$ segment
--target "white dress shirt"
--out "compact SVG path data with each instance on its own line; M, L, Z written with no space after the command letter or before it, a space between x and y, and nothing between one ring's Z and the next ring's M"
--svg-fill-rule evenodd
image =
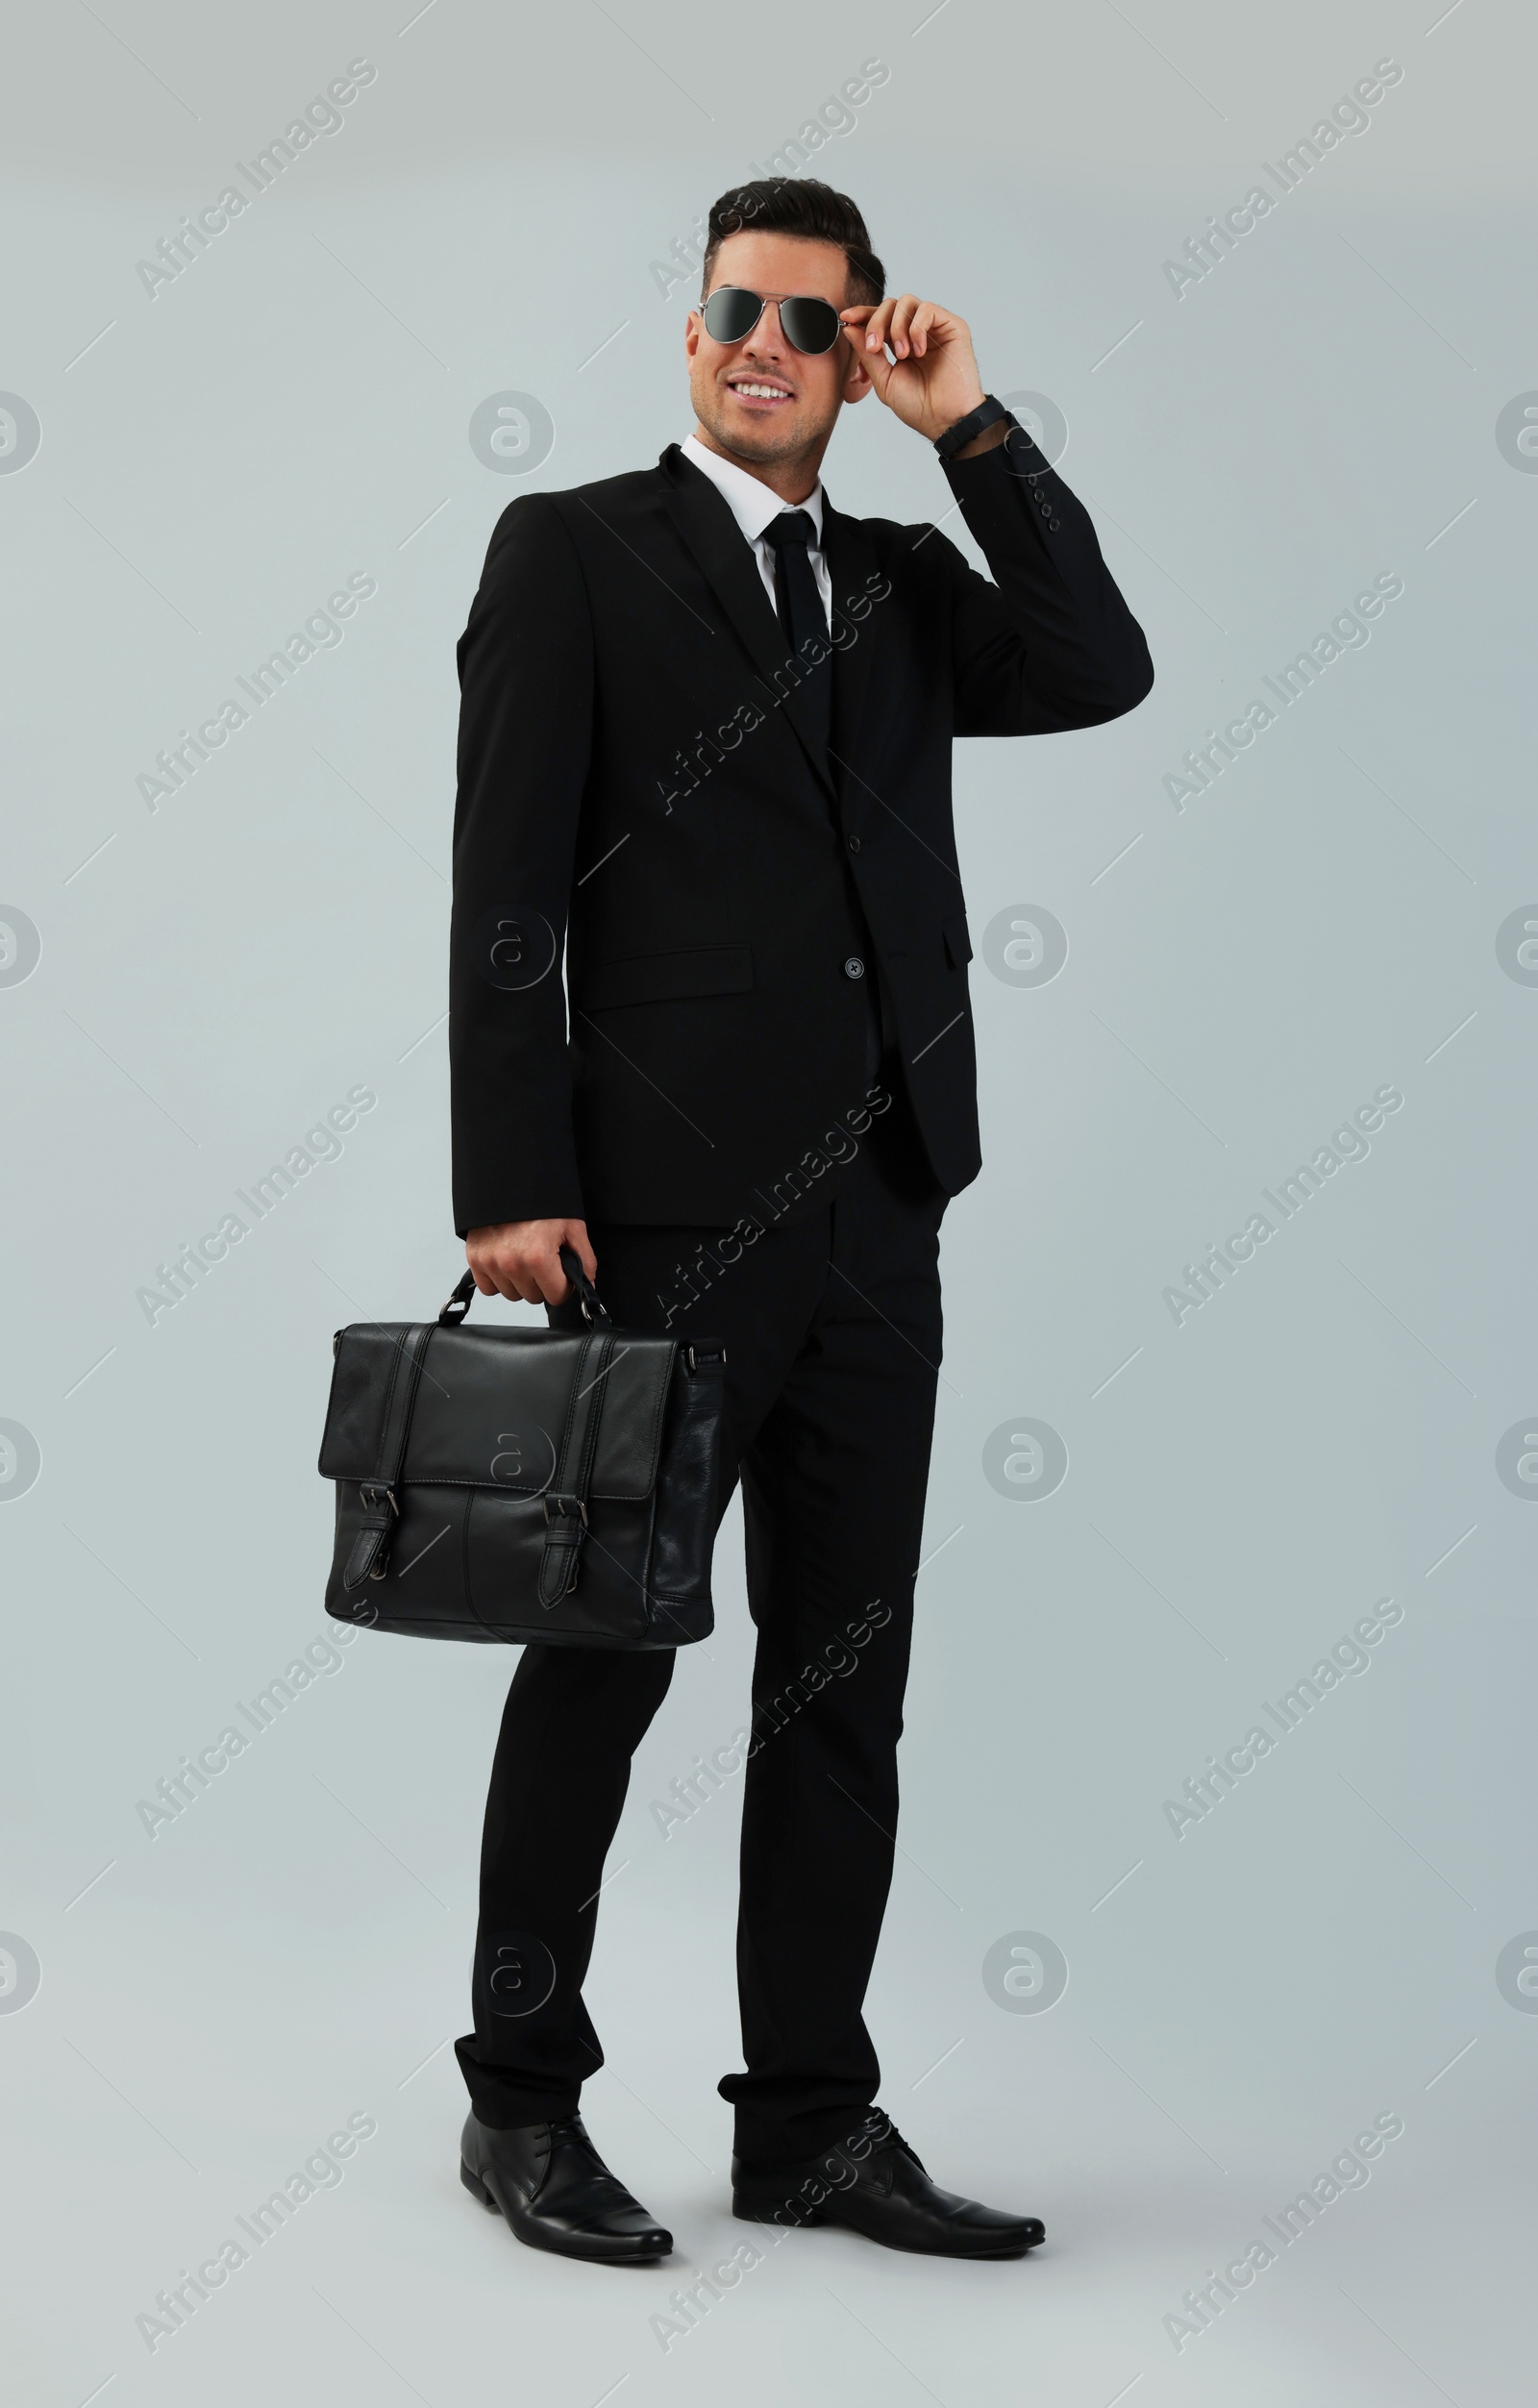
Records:
M763 534L770 522L784 510L800 509L813 519L814 540L807 550L826 616L831 620L831 583L822 545L824 493L819 481L806 500L790 505L755 476L704 446L691 434L681 445L682 453L709 478L728 503L743 535L753 549L772 608L778 609L775 575L775 550Z

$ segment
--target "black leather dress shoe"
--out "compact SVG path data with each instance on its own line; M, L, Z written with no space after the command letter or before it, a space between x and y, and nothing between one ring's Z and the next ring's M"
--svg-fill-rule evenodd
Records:
M834 2222L849 2227L884 2246L905 2251L973 2259L1013 2258L1041 2244L1046 2234L1040 2220L991 2209L937 2187L884 2112L873 2108L842 2144L803 2165L764 2172L749 2170L732 2157L733 2212L739 2219L786 2225Z
M657 2223L603 2164L579 2115L508 2130L485 2126L471 2114L461 2135L460 2178L466 2188L489 2209L501 2212L516 2236L531 2247L600 2263L648 2263L668 2255L673 2248L672 2235Z

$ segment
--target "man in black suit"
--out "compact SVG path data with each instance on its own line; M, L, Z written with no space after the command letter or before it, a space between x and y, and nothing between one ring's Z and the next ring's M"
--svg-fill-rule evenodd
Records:
M515 501L498 522L459 656L462 694L451 983L455 1208L478 1287L576 1318L558 1250L573 1247L616 1321L725 1342L731 1484L741 1477L756 1655L751 1726L714 1763L743 1778L738 1973L745 2067L718 2086L734 2107L733 2208L749 2220L836 2221L901 2249L1011 2257L1042 2239L1042 2224L941 2192L875 2101L880 2073L861 2011L892 1871L900 1735L941 1337L937 1233L945 1205L980 1170L966 921L950 807L953 737L1023 735L1102 724L1135 707L1153 683L1145 639L1104 565L1087 514L1015 419L982 390L966 325L933 302L891 299L855 205L810 179L743 186L712 209L702 300L685 335L695 432L649 470ZM512 1679L486 1809L473 2033L458 2044L473 2104L461 2149L466 2183L533 2245L608 2262L665 2255L671 2239L603 2165L577 2114L581 2082L604 2062L581 1993L632 1755L667 1690L674 1655L529 1646ZM993 572L980 577L936 526L851 519L832 507L818 472L841 409L870 392L939 452L953 500Z

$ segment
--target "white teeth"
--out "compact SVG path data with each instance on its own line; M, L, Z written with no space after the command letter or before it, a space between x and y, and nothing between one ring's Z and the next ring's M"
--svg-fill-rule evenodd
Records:
M743 394L773 400L788 399L789 395L782 389L761 385L737 382L732 385L732 389Z

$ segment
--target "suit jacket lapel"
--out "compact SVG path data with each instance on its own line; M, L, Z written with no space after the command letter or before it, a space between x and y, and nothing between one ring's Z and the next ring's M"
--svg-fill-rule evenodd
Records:
M825 789L833 792L828 764L823 760L805 703L790 682L791 660L778 618L769 602L756 559L723 497L704 474L693 468L674 445L661 456L668 513L772 697L784 697L779 704ZM840 658L834 673L834 726L838 725L838 677L846 662Z

